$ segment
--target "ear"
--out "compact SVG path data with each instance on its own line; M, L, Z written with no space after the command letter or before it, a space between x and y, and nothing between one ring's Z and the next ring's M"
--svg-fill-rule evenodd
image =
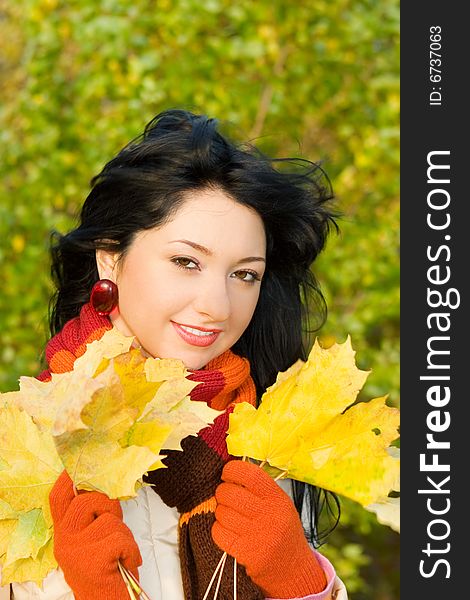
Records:
M96 249L96 259L97 267L100 279L108 279L116 283L116 273L115 273L117 261L119 254L110 252L102 249Z

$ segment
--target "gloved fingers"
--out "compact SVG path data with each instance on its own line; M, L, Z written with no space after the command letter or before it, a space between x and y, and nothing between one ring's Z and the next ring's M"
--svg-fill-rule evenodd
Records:
M73 499L76 497L73 489L73 483L67 471L64 469L56 481L49 495L49 501L52 517L54 522L60 522L65 515Z
M108 513L116 516L120 521L122 518L122 510L118 500L111 500L106 495L99 492L86 492L74 497L69 506L63 519L62 526L72 532L78 532L84 529L90 525L100 516Z
M114 531L103 540L103 544L109 549L110 555L110 561L120 561L123 566L127 569L136 572L138 567L142 565L142 558L137 544L132 534L125 524L121 523L124 527Z
M246 461L236 460L231 460L224 466L222 474L222 480L228 482L243 486L258 496L261 497L275 493L283 492L275 481L257 465Z
M137 579L139 578L138 571L138 567L142 566L142 557L138 545L132 537L132 540L125 544L121 552L119 560L120 560L122 565L127 569L132 572Z
M217 546L222 550L231 556L235 556L235 550L237 542L237 535L232 532L224 527L216 520L213 524L211 530L212 539Z
M259 498L250 491L240 485L232 483L221 483L217 488L215 494L217 505L223 505L231 508L248 518L255 518L259 516L262 505Z
M240 536L250 532L254 528L255 524L252 519L248 518L232 508L221 504L216 506L215 514L216 520L223 528Z

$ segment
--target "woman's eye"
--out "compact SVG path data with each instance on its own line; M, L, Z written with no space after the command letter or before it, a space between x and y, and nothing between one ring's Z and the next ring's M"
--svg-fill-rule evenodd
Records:
M172 260L176 265L177 267L185 269L193 270L197 268L195 261L187 257L177 257L172 259Z
M253 283L256 281L260 281L260 279L259 275L255 272L245 270L241 270L234 273L235 277L240 279L245 282L249 283Z

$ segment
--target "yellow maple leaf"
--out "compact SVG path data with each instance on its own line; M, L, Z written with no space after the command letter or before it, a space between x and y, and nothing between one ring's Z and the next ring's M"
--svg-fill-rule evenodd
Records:
M17 512L11 507L12 506L0 498L0 520L5 519L13 519L17 517Z
M0 564L4 562L10 541L12 535L17 526L17 519L12 518L0 519Z
M57 433L61 433L61 424L65 419L70 424L74 418L78 429L84 425L80 420L80 413L83 406L93 393L103 385L93 377L104 360L109 359L129 350L134 338L124 336L114 328L104 333L102 338L87 345L86 353L75 361L73 370L60 374L52 373L50 381L43 382L33 377L20 377L20 390L2 394L3 402L22 408L30 415L41 430L48 431L55 425Z
M389 526L397 532L400 533L400 497L381 496L376 499L375 502L364 507L371 512L375 513L378 521L382 524ZM386 449L390 456L399 461L400 459L400 448L392 446ZM400 472L398 469L395 480L391 485L391 489L397 492L400 492Z
M298 361L287 371L279 374L275 383L264 393L258 410L246 403L238 404L231 416L227 440L228 449L231 454L250 457L287 472L289 477L310 483L349 497L365 506L379 497L387 495L395 483L400 462L386 451L391 442L398 437L399 410L385 406L385 398L379 398L352 406L369 373L357 369L349 335L345 342L323 349L316 341L306 362Z
M194 435L213 421L216 416L220 415L224 411L217 411L211 408L204 402L192 401L189 396L192 389L201 382L188 380L180 372L180 377L163 382L152 401L148 403L136 426L143 431L153 422L169 427L169 432L162 446L166 449L181 450L181 440L190 435ZM178 371L176 367L174 359L170 359L168 375L177 375ZM156 372L152 371L149 376L157 378ZM161 366L157 376L161 377ZM184 375L189 372L185 371Z
M20 377L20 391L8 392L2 395L4 401L23 409L27 412L42 431L50 431L57 419L57 410L63 410L74 415L79 420L80 408L75 408L86 401L101 385L98 381L91 379L84 379L71 373L53 374L51 381L43 382L31 377ZM64 404L64 398L70 398L70 404Z
M29 415L15 406L5 405L0 410L0 453L3 463L0 472L0 564L2 564L2 582L33 580L35 578L42 580L49 570L58 566L53 556L44 550L52 535L52 519L49 506L49 492L63 468L50 433L39 430ZM25 579L14 579L17 575Z
M197 383L185 379L187 371L182 362L174 359L145 359L138 350L133 349L100 365L96 378L102 384L81 407L80 422L84 425L78 428L76 419L72 418L70 424L66 420L62 421L59 435L54 425L53 432L58 453L78 489L100 490L112 498L127 499L135 496L144 473L162 466L160 451L167 443L168 436L177 437L178 446L182 435L196 434L220 413L191 400L186 396ZM150 372L147 365L158 362L158 368L152 369L151 374L156 381L147 381ZM193 406L193 412L187 409L185 401ZM194 413L198 414L198 419L193 418Z
M54 557L53 550L53 540L49 538L49 541L40 549L36 558L28 558L20 559L7 565L3 565L1 571L1 585L7 585L14 582L20 582L32 581L40 585L49 572L57 567L57 563Z
M135 496L139 479L157 460L159 456L146 447L134 445L123 447L120 442L133 425L141 410L139 390L142 390L142 396L148 400L149 385L145 378L143 363L136 360L133 354L117 361L111 359L104 371L99 372L98 377L102 385L81 407L80 418L82 426L78 427L73 414L69 423L65 418L61 423L60 433L56 435L57 427L53 429L55 443L58 453L77 488L102 491L112 498L129 498ZM150 391L150 398L154 395L161 383L152 383ZM133 366L138 373L141 364L140 377L133 374ZM126 374L129 378L126 386Z
M179 379L175 379L171 378L165 381L161 381L155 395L152 399L146 406L142 414L142 419L150 414L158 412L161 414L168 412L175 408L184 398L188 397L191 391L200 382L188 380L184 376ZM194 404L202 404L194 402Z
M12 533L9 545L6 554L4 566L11 564L17 560L30 557L36 559L40 550L48 541L52 536L52 530L46 524L43 513L41 509L36 508L29 511L19 513L16 527Z
M148 358L145 364L145 371L148 381L158 382L159 381L165 381L171 379L177 379L186 378L190 373L181 360L168 358L169 359ZM198 382L192 382L196 385Z
M14 512L27 511L37 507L42 510L47 523L52 524L49 509L48 495L52 486L63 469L62 463L57 453L52 437L46 432L40 431L26 412L14 406L5 406L0 409L0 454L9 467L0 470L0 498L11 507Z
M375 513L378 521L382 524L387 525L393 529L398 533L400 532L400 497L383 497L385 498L380 498L375 502L365 507L368 511Z

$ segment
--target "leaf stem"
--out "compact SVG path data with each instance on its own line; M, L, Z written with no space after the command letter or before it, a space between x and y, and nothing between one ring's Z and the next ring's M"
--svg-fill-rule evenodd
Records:
M119 560L118 565L122 575L128 587L128 592L130 587L133 595L130 597L135 600L134 591L137 595L137 598L142 598L142 600L150 600L150 598L143 589L140 585L139 581L135 577L132 573L122 566Z
M287 470L283 470L279 475L274 478L274 481L278 481L279 480L287 477L288 473L288 471Z
M208 596L213 584L219 570L223 571L223 568L225 564L225 561L227 557L227 553L225 551L222 555L209 583L203 598L203 600L207 600ZM220 585L220 581L219 579L219 584L217 585Z
M220 586L224 568L227 557L227 553L225 553L223 559L220 569L219 577L218 580L214 595L213 600L217 599Z
M136 600L136 597L130 584L128 577L127 578L126 573L119 560L118 562L118 567L127 589L127 591L131 600Z
M233 596L233 600L237 600L237 561L235 557L234 560L234 583Z

